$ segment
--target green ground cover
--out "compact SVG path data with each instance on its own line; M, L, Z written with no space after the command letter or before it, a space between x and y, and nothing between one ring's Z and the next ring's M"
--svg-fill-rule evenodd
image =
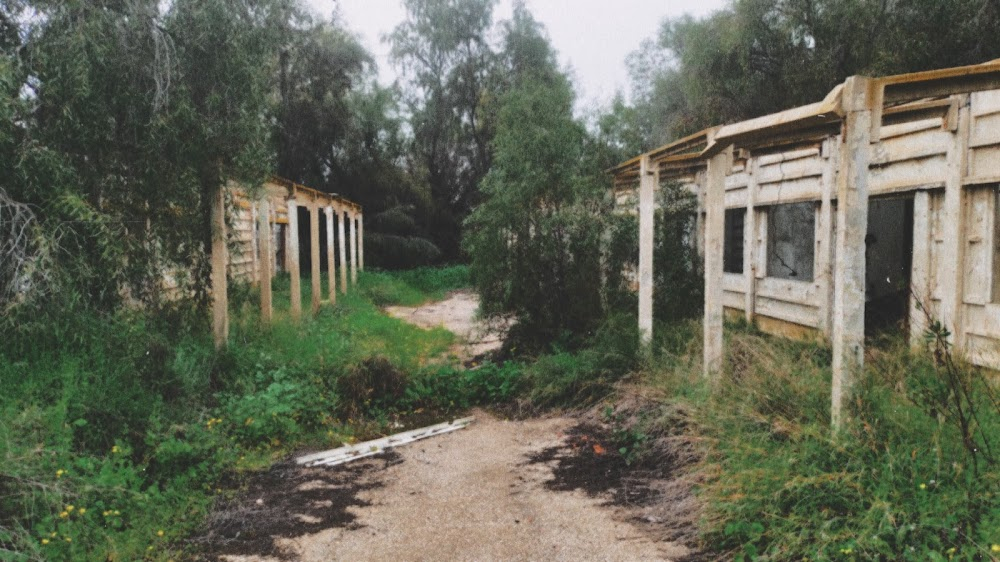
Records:
M303 282L304 319L298 324L288 317L288 279L276 280L274 324L261 330L255 291L245 287L233 287L233 321L229 349L215 353L207 329L183 310L164 310L152 315L134 311L108 316L69 306L53 317L24 315L6 326L5 342L0 348L0 501L0 560L165 560L184 557L182 538L197 530L218 494L230 494L243 475L265 467L298 447L336 445L352 438L379 434L390 416L421 405L434 406L437 402L426 393L437 386L418 382L440 370L455 378L451 369L425 366L448 351L455 337L444 329L422 330L382 314L377 304L419 304L466 285L467 271L462 267L399 273L361 273L358 290L339 296L336 306L324 306L314 318L308 312L310 284ZM398 388L357 389L370 379L385 380L388 373Z

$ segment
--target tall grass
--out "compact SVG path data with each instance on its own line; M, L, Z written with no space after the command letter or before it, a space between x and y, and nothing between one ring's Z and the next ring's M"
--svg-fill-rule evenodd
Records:
M742 560L995 560L1000 542L1000 470L993 464L976 473L955 420L924 398L927 388L939 388L944 375L932 354L912 351L902 341L888 342L870 352L867 367L856 388L851 421L835 437L830 427L830 349L819 345L795 343L766 336L747 328L728 326L726 375L715 389L700 380L698 361L690 355L683 359L672 357L650 375L650 383L667 389L674 398L694 407L700 431L710 444L704 474L712 476L701 490L710 510L705 525L704 543L728 558ZM983 375L968 365L960 365L969 381L977 381L973 393L984 434L1000 437L1000 413L981 385Z

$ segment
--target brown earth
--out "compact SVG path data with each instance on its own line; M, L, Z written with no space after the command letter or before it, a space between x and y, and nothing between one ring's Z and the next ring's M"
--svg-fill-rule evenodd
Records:
M490 324L478 318L479 298L477 294L467 289L451 292L445 300L416 307L408 307L392 306L385 308L386 314L424 328L443 327L458 336L458 342L450 352L461 362L470 360L501 348L504 335L509 323L503 322Z
M644 467L628 466L611 441L611 430L595 411L578 417L554 417L515 421L502 420L484 411L474 411L476 421L466 429L404 446L381 455L334 468L301 468L290 459L251 481L239 496L217 510L204 534L193 541L202 559L240 562L366 560L521 560L585 561L696 560L700 556L683 545L693 543L697 510L682 468L690 459L675 455L669 447ZM426 327L443 325L465 339L483 333L474 316L478 303L474 294L459 292L446 301L407 311L396 309L390 313Z

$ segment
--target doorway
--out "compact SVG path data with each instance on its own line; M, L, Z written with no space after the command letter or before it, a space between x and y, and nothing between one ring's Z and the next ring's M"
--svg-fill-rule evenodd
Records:
M865 240L866 246L866 289L865 332L868 337L897 334L908 334L910 293L913 252L913 196L899 197L870 199L868 213L868 227Z

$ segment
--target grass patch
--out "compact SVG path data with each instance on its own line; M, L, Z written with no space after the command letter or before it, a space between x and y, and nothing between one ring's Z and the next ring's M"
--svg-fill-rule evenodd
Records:
M694 412L695 430L708 446L701 495L708 507L703 537L706 547L730 560L996 560L1000 542L1000 472L997 465L969 455L954 413L941 404L949 391L942 383L948 378L930 354L911 352L903 342L889 343L870 353L866 371L858 384L850 423L834 438L830 426L830 350L824 347L767 337L743 326L727 326L727 364L724 378L714 390L702 382L696 344L685 354L668 354L649 375L648 381ZM977 446L990 449L1000 432L1000 414L978 370L960 364L985 440Z
M395 272L369 271L360 273L360 288L363 295L378 306L398 305L405 306L418 306L427 302L443 299L448 292L470 286L469 267L462 265L438 268L427 267Z
M380 305L427 302L462 284L463 268L450 268L444 272L362 273L357 289L310 315L310 283L303 279L303 320L290 320L288 276L275 280L275 320L270 329L261 330L255 290L234 286L232 333L227 351L215 353L205 321L182 309L145 314L134 311L108 315L71 307L28 312L6 324L4 345L0 350L0 524L0 560L167 560L187 557L182 539L198 529L218 496L229 494L246 473L264 468L301 445L334 446L354 437L367 437L388 427L389 416L421 403L441 405L443 401L428 394L435 370L434 360L447 352L455 337L443 329L423 330L380 313ZM371 388L363 383L388 371L398 375L391 386ZM378 287L388 288L375 303ZM456 403L470 403L463 393Z

